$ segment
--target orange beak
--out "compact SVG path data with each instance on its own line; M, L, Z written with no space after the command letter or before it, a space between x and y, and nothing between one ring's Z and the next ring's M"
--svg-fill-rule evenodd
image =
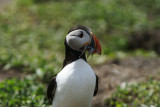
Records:
M92 34L95 44L95 48L94 46L95 50L94 49L93 53L101 55L101 47L99 42L97 38L93 35Z
M97 38L92 34L91 35L91 43L90 43L88 47L87 45L87 51L89 51L89 54L97 54L101 55L101 47L99 42Z

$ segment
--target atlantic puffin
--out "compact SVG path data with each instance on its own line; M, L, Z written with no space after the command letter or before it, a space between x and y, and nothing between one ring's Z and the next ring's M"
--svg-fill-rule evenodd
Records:
M87 62L87 56L88 55L98 54L101 55L101 48L100 44L97 39L93 34L90 28L82 25L78 25L70 29L65 39L64 46L65 44L65 58L63 62L63 66L61 71L51 79L47 89L47 96L49 100L52 104L52 107L91 107L92 99L97 93L98 89L98 77ZM86 56L86 52L88 52L88 54Z

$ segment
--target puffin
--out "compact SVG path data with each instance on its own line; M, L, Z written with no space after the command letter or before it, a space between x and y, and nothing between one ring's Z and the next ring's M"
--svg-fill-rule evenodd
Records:
M91 107L92 102L92 98L97 95L98 89L98 76L96 75L91 67L87 62L87 58L91 55L97 54L101 55L101 48L100 44L98 40L93 34L90 28L86 26L82 25L77 25L70 29L67 35L66 35L64 44L65 46L65 57L61 71L52 78L48 85L47 92L47 96L49 100L52 104L52 107Z

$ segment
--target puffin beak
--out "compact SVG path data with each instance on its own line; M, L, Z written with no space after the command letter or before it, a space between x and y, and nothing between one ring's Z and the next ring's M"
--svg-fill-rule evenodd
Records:
M86 51L87 49L88 53L94 55L92 54L97 54L101 55L101 47L99 42L97 38L92 34L91 35L91 44L90 42L89 47L88 45Z

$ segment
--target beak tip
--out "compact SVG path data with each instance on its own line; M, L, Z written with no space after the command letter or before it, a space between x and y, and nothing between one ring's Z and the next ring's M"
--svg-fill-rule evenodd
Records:
M92 35L94 39L96 51L94 52L96 53L100 55L101 55L101 47L99 42L97 38L93 35Z
M101 55L101 50L100 51L99 49L98 54Z

